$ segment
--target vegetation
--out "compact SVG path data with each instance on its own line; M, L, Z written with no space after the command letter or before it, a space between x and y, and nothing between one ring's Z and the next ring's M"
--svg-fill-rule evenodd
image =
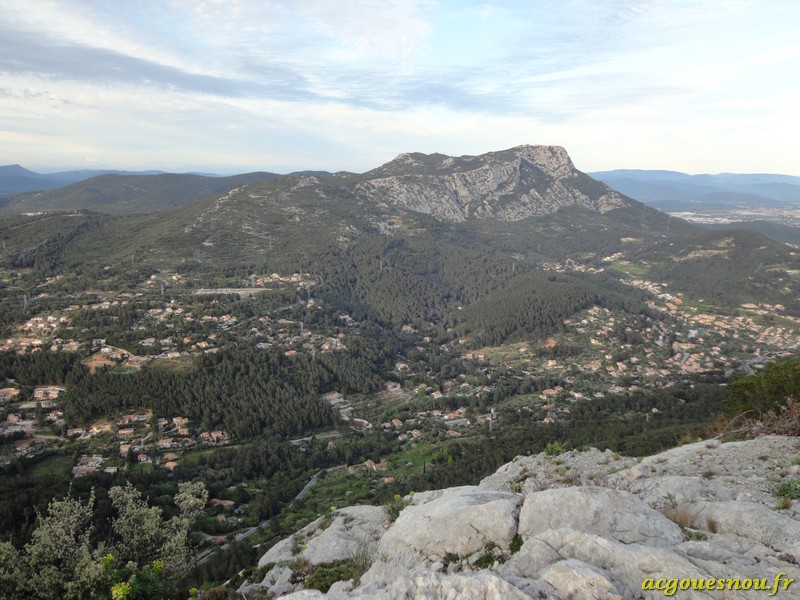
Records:
M164 520L161 508L148 506L138 491L131 486L113 487L108 491L115 514L108 537L95 536L94 494L85 502L67 497L50 503L46 514L40 514L30 541L21 552L8 542L0 542L0 582L6 598L77 599L89 597L138 598L161 598L169 581L188 567L190 556L189 529L204 507L208 497L203 484L181 484L175 497L176 515Z

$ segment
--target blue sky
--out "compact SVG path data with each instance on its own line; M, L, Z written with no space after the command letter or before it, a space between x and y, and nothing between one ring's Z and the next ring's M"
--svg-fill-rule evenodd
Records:
M304 169L364 171L387 161L402 152L477 154L524 143L564 145L580 170L590 171L620 168L668 169L689 172L767 172L799 175L800 105L800 3L795 0L590 0L479 2L444 0L292 0L275 3L267 0L66 0L0 0L0 164L18 163L40 172L77 168L197 170L225 173L260 169L279 172Z

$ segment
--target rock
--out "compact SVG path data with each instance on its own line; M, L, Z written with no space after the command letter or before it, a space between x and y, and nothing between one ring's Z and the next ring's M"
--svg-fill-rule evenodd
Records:
M318 526L305 542L307 548L301 552L301 557L313 565L354 558L361 552L374 553L378 541L385 530L384 524L385 512L382 507L368 506L355 506L341 509L336 512L328 528L322 529Z
M764 579L771 582L780 574L800 584L800 518L792 511L776 510L775 477L792 475L789 465L798 452L798 440L773 435L725 445L712 441L686 445L640 461L600 451L569 452L556 457L541 455L519 457L482 481L480 485L417 493L388 530L383 526L384 514L380 507L352 507L335 512L332 520L321 518L299 532L299 544L290 538L273 546L259 564L276 563L263 581L241 587L249 594L260 586L272 594L292 590L292 561L302 557L311 565L347 557L355 548L371 547L372 564L354 588L352 581L335 583L327 594L297 590L287 598L390 598L511 598L664 600L664 590L642 590L643 581ZM769 595L762 590L688 590L675 594L683 600L755 600ZM512 554L511 545L517 533L524 542ZM688 528L681 529L667 515Z
M535 215L550 214L566 206L579 205L601 213L625 206L628 202L622 195L577 171L564 148L556 146L530 146L524 145L501 152L488 153L479 157L447 157L440 155L403 154L387 164L365 174L369 178L356 186L358 194L376 201L388 202L447 221L462 222L471 217L514 221ZM579 186L581 178L591 185Z
M517 531L520 498L511 493L488 491L472 486L449 489L436 499L426 503L406 507L393 525L382 537L379 546L379 554L402 557L404 563L413 556L431 558L447 562L447 554L463 557L483 550L490 542L506 550Z
M685 539L680 528L632 494L619 490L595 487L577 487L546 490L532 494L526 498L520 513L519 531L523 538L534 536L544 531L566 527L595 534L626 543L635 543L649 545L677 544Z
M800 556L800 523L764 506L750 502L727 501L706 503L700 507L694 520L698 527L704 529L712 528L718 532L732 534L753 540L772 548Z
M477 573L445 575L425 569L420 569L411 573L394 577L384 581L372 583L358 588L350 593L346 598L359 598L381 600L389 598L398 598L435 599L440 598L464 600L529 600L530 596L498 576L488 571L481 571ZM286 597L296 600L296 595L290 595Z
M548 566L540 573L540 578L555 590L566 593L574 600L593 600L599 598L606 598L611 594L619 595L617 589L604 572L593 566L574 559L568 559Z

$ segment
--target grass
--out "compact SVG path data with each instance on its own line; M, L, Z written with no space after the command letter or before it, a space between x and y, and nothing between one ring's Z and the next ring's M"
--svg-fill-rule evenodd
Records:
M676 506L668 506L664 511L665 516L683 529L691 528L697 515L697 511L692 510L686 505L680 504Z
M190 464L195 464L199 463L202 456L210 456L216 452L224 449L221 448L211 448L213 449L198 450L186 453L182 455L182 459L185 463Z
M631 263L627 261L616 261L609 265L608 269L627 273L633 275L644 275L649 273L649 268L638 264Z
M149 364L148 368L158 371L167 372L177 374L187 374L196 370L197 366L197 362L195 358L191 356L183 356L175 358L156 359Z
M73 460L72 456L51 455L33 465L28 475L35 477L56 474L65 475L69 474L73 464Z

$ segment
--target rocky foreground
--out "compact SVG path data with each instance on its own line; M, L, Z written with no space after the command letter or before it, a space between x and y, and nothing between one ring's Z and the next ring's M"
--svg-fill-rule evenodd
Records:
M800 502L793 499L800 495L800 439L788 437L768 436L741 442L702 441L639 460L597 450L519 457L476 485L419 493L407 498L397 519L391 523L383 507L355 506L338 510L313 522L296 535L273 546L260 560L259 581L246 584L240 591L267 590L268 595L292 598L374 598L599 599L682 598L800 598ZM326 594L303 586L337 572L365 571L358 578L334 582Z

